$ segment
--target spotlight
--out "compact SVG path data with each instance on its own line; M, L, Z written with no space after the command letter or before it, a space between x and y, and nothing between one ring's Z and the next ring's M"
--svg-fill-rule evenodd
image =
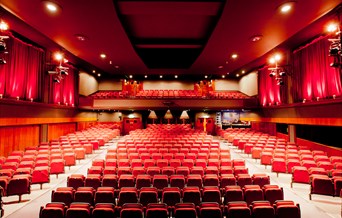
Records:
M59 78L58 77L54 77L53 80L53 82L58 83L60 83L61 82Z
M335 47L330 48L329 53L330 56L337 56L339 53L339 49L337 46Z
M338 67L342 66L342 64L337 62L333 62L329 65L332 67L338 68ZM1 63L1 62L0 61L0 63Z
M68 75L68 72L65 70L61 70L60 73L62 75Z
M4 58L0 58L0 64L6 64L6 60Z
M281 79L279 79L277 83L277 85L284 85L284 81Z
M0 52L2 52L6 51L6 43L2 40L4 39L0 39Z
M271 72L269 75L270 77L274 77L275 76L275 72Z

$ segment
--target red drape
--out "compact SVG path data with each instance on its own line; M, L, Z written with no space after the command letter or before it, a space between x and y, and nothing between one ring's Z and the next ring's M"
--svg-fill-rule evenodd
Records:
M10 38L5 40L7 47L8 54L5 54L4 57L7 63L0 65L0 94L6 97L14 98L18 97L21 99L37 99L39 96L39 79L42 73L43 60L44 56L44 50L37 48L11 36Z
M261 105L263 106L281 104L282 100L281 96L280 89L281 86L277 85L277 82L275 78L269 76L270 71L269 71L267 67L263 67L265 68L260 69L258 73L259 77L259 100Z
M57 83L52 81L52 77L51 76L50 81L52 84L50 92L51 94L50 100L52 103L59 104L67 105L71 106L75 104L75 71L73 68L69 68L71 69L68 69L68 75L64 76L64 80L63 78L60 83Z
M318 98L326 98L334 95L338 96L342 94L341 77L341 68L335 68L330 66L334 58L329 56L329 49L330 43L326 37L320 37L304 47L293 52L293 68L294 66L293 74L293 94L295 102L300 102L304 99L311 100Z

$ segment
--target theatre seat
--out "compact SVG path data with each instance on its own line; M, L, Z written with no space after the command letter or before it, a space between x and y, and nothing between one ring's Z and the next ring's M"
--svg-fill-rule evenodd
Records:
M9 181L7 187L6 194L7 196L18 195L19 197L18 203L19 202L21 202L23 193L24 194L30 194L31 192L31 179L30 175L14 175Z
M40 209L39 216L39 218L65 218L65 204L63 203L58 202L54 203L47 203L45 207L43 205Z
M334 185L332 179L326 176L316 175L317 176L313 176L311 183L311 190L309 196L310 201L312 198L312 194L317 194L334 196Z

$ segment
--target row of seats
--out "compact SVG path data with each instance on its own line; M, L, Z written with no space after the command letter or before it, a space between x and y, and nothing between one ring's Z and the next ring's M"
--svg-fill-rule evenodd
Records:
M52 192L51 201L54 202L62 202L69 206L73 202L84 202L93 205L100 203L112 203L121 206L126 203L140 203L145 206L150 203L156 203L160 202L165 203L169 206L173 206L177 203L183 202L198 205L202 202L215 202L221 205L225 205L232 201L245 201L249 206L253 201L262 200L266 200L272 203L278 200L284 200L283 188L273 185L264 185L261 189L259 185L246 185L242 187L235 185L227 185L224 188L222 193L218 186L205 186L201 189L196 186L188 186L181 189L178 187L142 187L139 189L135 187L121 187L118 191L112 187L98 187L95 189L92 187L79 187L75 189L72 187L62 187L58 188Z
M67 186L75 188L87 186L92 187L95 189L99 187L111 187L118 189L125 187L135 187L140 190L143 187L155 187L160 190L166 187L177 187L181 189L187 186L195 186L201 189L205 186L217 186L223 191L226 186L231 185L236 185L243 187L246 185L257 185L262 188L265 185L269 185L270 181L269 176L265 174L253 174L252 176L248 174L240 174L236 176L232 174L223 174L220 176L213 174L208 174L204 176L197 174L190 174L186 176L179 174L169 175L157 174L153 175L143 174L139 174L135 176L130 174L114 175L116 174L106 174L102 176L99 174L90 174L87 176L80 174L73 174L67 177Z
M93 207L85 203L72 203L68 208L62 203L49 203L41 207L39 218L72 218L76 217L89 218L111 218L115 217L128 218L167 218L171 217L178 218L220 218L224 217L231 218L289 218L300 218L300 207L292 201L276 201L273 205L267 201L255 201L249 208L245 202L238 201L234 202L231 202L222 209L219 204L212 202L213 203L202 202L197 208L194 204L188 203L176 203L173 210L169 210L168 205L161 203L149 203L145 209L143 205L136 203L125 203L122 207L118 208L112 204L102 203L98 203Z
M250 97L238 91L220 92L211 91L204 94L200 92L193 90L143 90L138 92L134 95L128 95L128 92L124 91L100 91L93 94L90 96L96 99L101 99L126 98L130 97L139 98L198 98L221 99L246 99L250 98Z

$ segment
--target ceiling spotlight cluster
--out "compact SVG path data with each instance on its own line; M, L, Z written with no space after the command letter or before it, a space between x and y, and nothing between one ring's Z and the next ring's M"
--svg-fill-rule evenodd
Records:
M281 59L282 58L280 54L276 54L272 56L269 61L270 64L274 65L274 67L271 67L267 69L270 70L269 76L276 79L277 85L284 85L284 79L283 79L286 74L285 69L281 66L278 65L278 64Z
M67 62L67 61L62 53L57 53L55 54L55 58L58 62L59 60L59 65L56 67L54 71L48 71L49 74L52 75L52 81L56 83L61 83L61 82L68 74L69 67L62 66L62 62Z
M5 40L9 38L9 37L6 33L6 32L9 28L8 24L2 20L0 20L0 64L6 64L6 60L4 56L8 53L6 44Z
M333 35L332 38L327 39L331 42L329 49L329 56L333 57L333 61L330 65L331 67L342 68L342 48L341 46L342 36L339 24L330 24L327 28L328 32L329 32Z

